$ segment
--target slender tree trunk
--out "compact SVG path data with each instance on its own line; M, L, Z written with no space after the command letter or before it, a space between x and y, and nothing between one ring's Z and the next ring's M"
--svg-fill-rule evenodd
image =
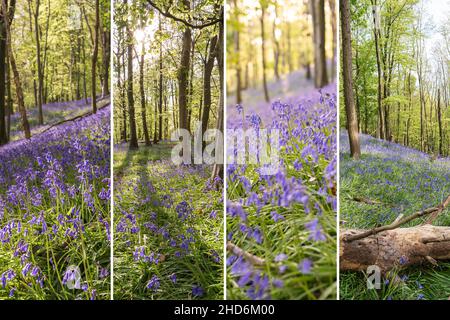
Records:
M10 8L8 9L6 4L6 0L2 0L2 14L3 14L6 32L6 42L8 53L8 55L12 70L16 89L16 94L19 111L21 115L22 121L22 126L26 140L31 138L31 133L24 102L24 98L22 86L20 76L18 72L17 67L13 53L10 29L10 23L14 15L15 5L15 1L10 1Z
M163 109L163 54L162 41L160 41L159 46L159 136L159 140L162 140L163 129L163 117L162 113ZM162 27L161 14L159 17L159 32L162 33ZM192 97L192 90L191 88L190 96ZM191 70L192 74L195 71ZM192 108L192 105L189 107ZM192 88L192 83L191 86Z
M188 130L188 109L187 91L188 89L188 80L190 65L190 58L191 56L190 51L192 46L191 43L191 29L184 25L184 29L182 41L182 46L180 66L178 72L178 86L179 94L178 98L179 102L179 128ZM190 0L182 0L183 6L188 12L190 9Z
M224 62L223 55L224 31L223 6L221 12L221 20L219 23L219 32L217 52L216 58L217 58L219 73L220 81L219 79L220 86L219 101L217 111L217 118L216 127L220 132L224 132L224 114L223 116L224 108ZM213 180L217 177L221 177L223 180L223 164L220 163L215 163L212 172L211 176L211 180ZM223 148L223 144L216 140L216 147L215 149L217 154L219 148ZM221 162L223 163L223 158Z
M325 19L324 4L324 0L310 0L310 4L313 23L314 63L314 77L315 87L319 88L323 87L328 84L327 71L325 49Z
M373 29L375 45L378 77L377 76L378 83L377 81L378 86L377 93L378 118L378 138L386 139L385 126L385 119L384 110L382 104L382 98L383 94L382 87L383 89L382 82L382 73L380 56L379 41L379 34L377 28L377 12L375 12L375 7L376 9L377 4L376 0L372 0L373 12L373 22L374 24Z
M278 39L277 30L278 13L278 9L277 2L274 2L274 6L275 18L273 21L273 33L274 53L274 74L276 79L279 80L280 78L279 68L280 52L280 44Z
M219 37L215 36L211 39L210 44L209 51L206 64L205 65L203 84L203 95L204 105L202 117L202 137L206 130L208 126L209 118L211 103L211 77L214 65L215 60L217 55L218 42L218 38Z
M6 60L7 66L6 64L7 70L7 86L6 90L7 92L6 111L7 115L6 124L7 128L6 129L7 139L8 143L10 141L11 121L11 116L14 112L13 107L13 102L11 89L12 83L11 85L12 80L11 77L9 56L7 54Z
M141 110L141 114L143 127L143 131L145 143L146 147L151 145L147 124L146 109L146 101L144 83L144 75L145 53L145 43L144 41L142 42L141 55L139 67L140 67L139 80L140 90Z
M130 142L129 146L130 150L133 149L138 149L138 145L136 125L135 114L134 100L133 93L133 33L131 30L128 21L127 26L127 50L128 68L127 72L128 76L127 84L128 108L130 127ZM127 0L123 0L126 7L127 7Z
M341 0L339 6L340 6L342 38L342 60L344 96L346 114L350 146L351 156L355 159L359 159L360 155L360 147L358 127L358 123L354 101L352 87L353 89L352 70L352 52L351 41L350 18L350 7L349 0Z
M41 58L40 32L39 25L39 18L40 0L36 0L35 10L34 15L34 22L35 26L34 31L35 31L36 51L38 78L38 95L37 93L38 101L38 121L41 126L44 122L42 106L43 96L43 76Z
M93 33L93 39L94 44L92 58L92 64L91 77L92 81L91 85L92 101L91 100L93 113L97 113L96 92L96 73L98 53L99 37L99 26L100 22L99 11L99 0L95 0L95 23Z
M332 46L333 54L331 64L331 79L334 79L336 75L337 45L337 38L336 17L336 9L335 0L328 0L331 13L331 17L332 37Z
M240 49L240 34L239 30L234 30L233 34L234 38L234 53L236 56L236 104L240 104L242 101L242 93L241 72ZM237 1L235 0L233 2L234 5L235 15L236 24L239 25L239 9L237 5ZM217 37L216 40L217 42ZM212 42L211 45L212 47ZM205 68L206 70L206 65Z
M103 27L102 37L103 51L103 81L102 96L104 97L108 95L109 95L109 78L110 56L110 32L106 29L108 28Z
M122 57L122 66L123 82L121 90L122 104L123 125L123 141L127 143L127 129L128 125L127 120L127 100L126 102L127 96L127 90L125 84L126 80L125 79L126 69L125 58L126 54L127 53L123 52Z
M437 116L439 132L439 155L443 156L444 155L443 150L443 137L442 118L442 114L440 100L440 90L438 87L437 92Z
M6 24L5 19L2 14L0 17L0 145L6 144L8 142L5 118L6 112L5 94L6 88L6 55L7 51L6 34ZM3 2L1 5L3 6ZM3 7L2 10L3 13Z

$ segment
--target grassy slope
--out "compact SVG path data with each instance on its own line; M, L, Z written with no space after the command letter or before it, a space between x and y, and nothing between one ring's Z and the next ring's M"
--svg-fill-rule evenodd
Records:
M115 149L114 159L115 189L115 299L194 299L192 288L198 285L206 292L196 298L221 299L223 295L222 273L223 229L222 219L223 213L222 192L213 190L205 191L205 186L210 174L210 168L199 166L175 166L170 163L170 145L163 144L150 147L142 147L137 151L129 152L124 145ZM124 216L124 212L135 214L139 233L116 232L117 225ZM137 246L145 246L147 255L152 252L159 256L161 262L157 264L134 260L133 253ZM191 217L183 221L178 218L175 208L182 201L187 201L193 209ZM193 237L194 241L189 244L189 253L180 258L175 253L181 251L180 246L182 236ZM147 289L146 285L153 276L159 277L160 287L156 290ZM173 202L170 208L164 207L163 200L168 194ZM159 231L153 232L143 225L150 222L158 227ZM169 237L165 239L160 232L162 226L168 231ZM168 277L175 273L178 280L174 284ZM213 209L218 213L216 218L209 217ZM177 246L171 246L169 240L176 240ZM214 259L214 250L220 257L218 261ZM189 234L189 228L195 230ZM153 218L151 213L156 213Z
M450 159L440 159L432 162L426 154L395 144L362 135L363 154L361 160L353 161L349 158L347 137L345 132L341 132L340 169L340 217L344 222L340 227L349 228L371 228L379 224L383 225L391 223L400 214L408 215L425 208L438 205L450 191ZM341 274L340 294L342 299L447 299L450 295L450 263L440 263L439 267L416 267L398 271L399 276L404 279L402 285L396 285L391 281L383 286L379 291L366 289L365 276L361 273L347 272ZM450 226L450 210L446 209L434 224ZM371 205L351 200L354 196L363 197L380 201L383 205ZM411 226L421 224L420 218L404 226Z

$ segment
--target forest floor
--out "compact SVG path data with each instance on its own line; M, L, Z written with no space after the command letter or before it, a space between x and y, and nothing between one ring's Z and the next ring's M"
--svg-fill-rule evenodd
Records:
M141 145L137 151L129 151L126 144L116 145L114 155L114 201L115 205L114 244L114 299L223 299L223 206L222 181L216 181L212 186L210 182L211 167L202 165L174 165L170 158L172 144L165 142L148 147Z
M341 227L348 228L372 228L378 225L385 225L394 221L401 214L407 215L440 204L449 193L450 189L450 158L442 158L432 161L430 156L422 152L393 143L381 140L365 135L361 135L362 156L359 161L350 160L349 153L348 135L344 129L340 133L340 207ZM450 295L450 262L439 262L439 266L435 267L430 266L412 267L405 270L397 270L396 274L403 280L400 284L396 281L385 280L381 290L368 290L364 273L346 272L340 274L340 299L448 299ZM444 226L450 226L450 209L445 209L433 224ZM356 197L373 200L380 204L369 204L352 200ZM402 227L414 226L422 223L424 219L416 219Z
M336 299L336 200L335 193L337 136L336 127L336 84L332 83L321 91L315 89L311 80L305 80L303 71L283 76L281 80L268 83L272 103L265 102L261 86L243 92L243 101L240 108L236 108L235 97L229 96L227 100L227 128L280 129L280 158L282 162L275 175L261 175L260 165L227 165L227 239L237 250L229 249L227 257L227 299L290 299L295 300ZM228 155L236 151L233 146L228 145ZM253 254L253 260L247 257Z
M265 102L264 93L261 82L256 88L250 88L242 91L242 100L246 110L246 114L255 113L261 113L261 118L267 122L271 122L273 114L264 112L265 109L269 109L273 101L283 100L281 102L294 104L301 100L317 100L321 94L314 87L314 82L305 78L305 72L301 70L280 76L280 80L268 81L268 90L271 102ZM227 123L233 122L241 117L236 109L236 97L234 94L227 96ZM336 82L334 82L324 88L324 92L335 91Z
M109 236L110 198L109 194L110 162L110 108L104 108L95 114L56 126L42 134L37 134L28 139L17 140L0 147L0 299L106 299L110 299L109 282L110 255Z

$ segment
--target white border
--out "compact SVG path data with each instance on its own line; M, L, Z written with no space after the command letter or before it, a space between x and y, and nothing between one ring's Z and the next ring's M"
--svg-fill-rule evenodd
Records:
M226 49L227 41L226 42L227 34L227 14L226 16L227 1L225 0L223 2L223 26L224 24L223 33L223 94L223 104L224 138L224 154L223 177L223 224L224 222L223 229L223 277L224 295L223 300L227 300L227 265L226 267L227 253L226 245L227 241L227 220L226 216L227 194L227 149L226 145L227 135L227 89L227 85L226 81L227 77Z

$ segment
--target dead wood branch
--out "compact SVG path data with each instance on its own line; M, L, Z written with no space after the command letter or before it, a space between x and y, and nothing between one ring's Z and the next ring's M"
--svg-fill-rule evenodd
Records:
M398 228L387 230L351 241L344 240L365 233L364 231L351 229L341 231L339 256L340 256L340 270L366 271L368 266L377 265L384 273L396 267L405 267L415 265L425 264L436 265L439 260L450 260L450 227L434 226L428 224L419 226L407 228Z

